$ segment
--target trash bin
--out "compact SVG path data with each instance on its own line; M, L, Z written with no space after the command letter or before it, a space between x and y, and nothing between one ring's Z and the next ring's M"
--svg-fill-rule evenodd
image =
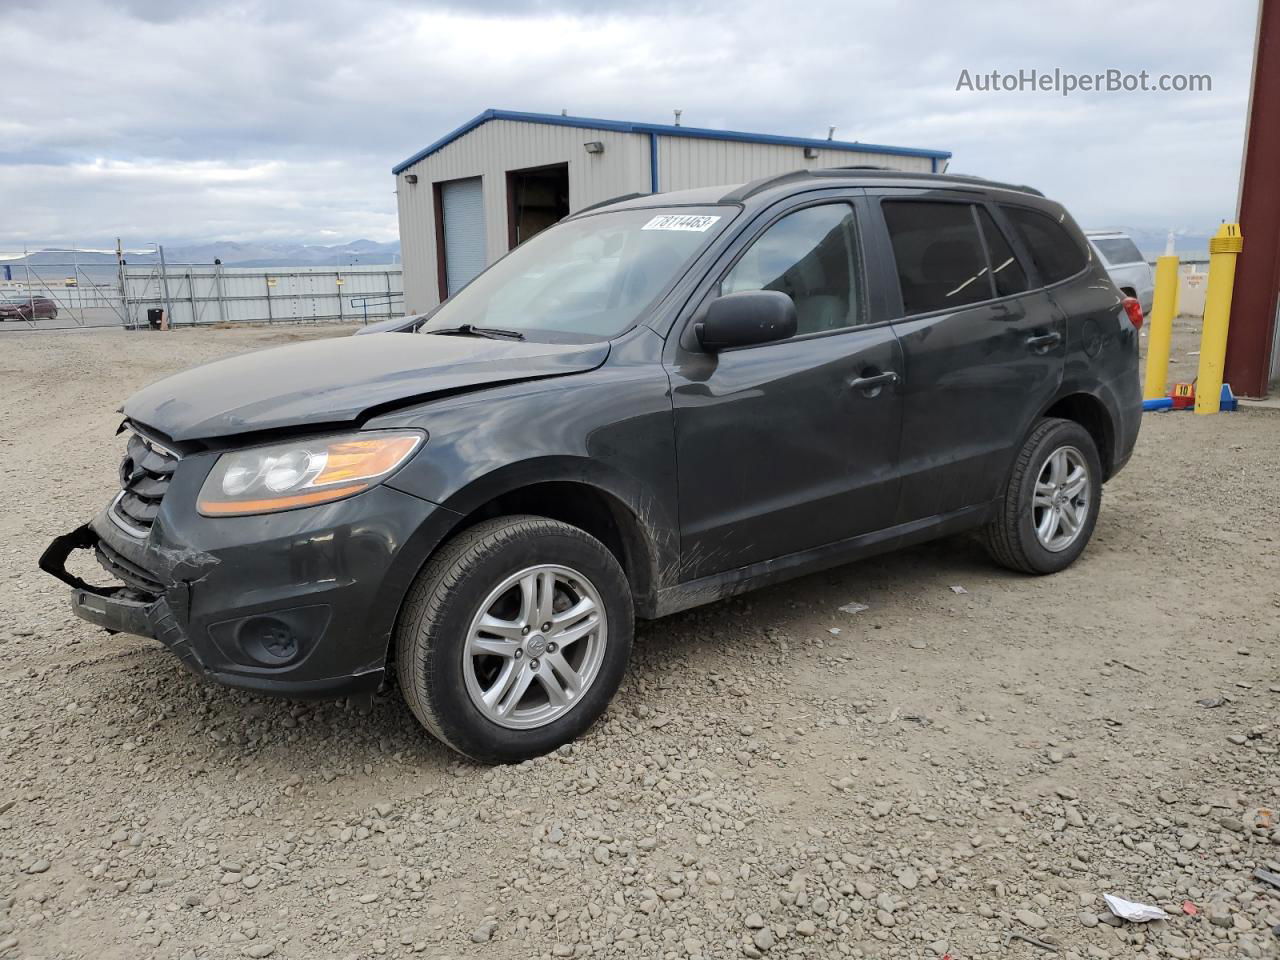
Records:
M164 312L163 308L147 308L147 321L150 328L154 330L161 330L164 316Z

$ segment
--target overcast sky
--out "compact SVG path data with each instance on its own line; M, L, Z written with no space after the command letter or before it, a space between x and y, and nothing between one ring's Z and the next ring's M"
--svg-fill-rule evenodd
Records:
M833 123L837 138L951 150L953 170L1032 184L1067 204L1085 226L1179 227L1205 233L1234 212L1256 13L1255 0L1116 2L1086 0L956 3L841 0L645 3L641 0L438 3L409 0L287 0L189 3L182 0L6 0L0 12L0 205L0 247L149 242L396 239L392 165L488 107L664 123L679 106L688 125L821 137ZM1116 70L1211 75L1211 93L957 92L960 74L1056 68L1081 73Z

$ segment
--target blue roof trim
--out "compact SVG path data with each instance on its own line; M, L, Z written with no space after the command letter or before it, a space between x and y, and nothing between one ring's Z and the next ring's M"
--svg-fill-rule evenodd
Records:
M951 159L952 152L866 143L785 136L660 124L638 123L579 117L489 109L392 168L393 174L398 174L490 120L507 120L623 132L789 146L827 149L901 156L923 157L938 160Z

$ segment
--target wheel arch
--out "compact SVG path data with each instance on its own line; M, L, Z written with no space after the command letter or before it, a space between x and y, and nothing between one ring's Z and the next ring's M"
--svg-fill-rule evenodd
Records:
M1041 412L1037 420L1044 418L1058 418L1078 423L1089 433L1097 448L1103 466L1104 480L1109 479L1114 469L1117 431L1113 416L1106 403L1093 393L1080 390L1059 395Z
M451 495L441 504L458 518L433 549L476 523L499 516L521 514L542 516L577 526L601 541L616 556L629 582L638 616L653 617L664 570L675 569L675 529L652 495L612 473L596 460L578 457L547 457L508 465L477 478Z

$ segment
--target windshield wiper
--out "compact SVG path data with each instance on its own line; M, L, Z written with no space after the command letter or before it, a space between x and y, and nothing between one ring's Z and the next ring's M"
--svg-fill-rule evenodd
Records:
M525 335L520 331L509 329L490 327L482 327L471 324L462 324L456 327L436 329L423 331L430 334L476 336L495 339L526 340Z

